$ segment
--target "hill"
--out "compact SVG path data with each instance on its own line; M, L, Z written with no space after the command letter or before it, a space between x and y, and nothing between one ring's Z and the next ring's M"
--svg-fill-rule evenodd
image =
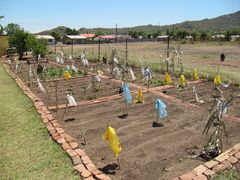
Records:
M151 25L146 25L131 27L122 28L118 28L118 34L127 34L129 30L130 31L143 31L148 33L152 33L155 32L160 29L163 31L174 28L174 29L185 30L190 32L193 31L214 31L218 32L223 31L236 29L240 29L240 11L234 13L217 17L216 18L199 20L200 21L183 21L185 22L175 24L162 26ZM100 28L81 28L79 29L79 33L92 33L101 32L105 34L115 34L115 28L104 28L98 27ZM37 34L49 34L53 31L59 32L63 36L67 27L63 26L59 26L51 30L44 31Z

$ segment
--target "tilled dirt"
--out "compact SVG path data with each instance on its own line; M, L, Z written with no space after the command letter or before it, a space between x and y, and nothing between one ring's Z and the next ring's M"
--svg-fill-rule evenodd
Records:
M175 97L184 101L187 102L196 104L208 110L210 110L214 104L214 99L212 95L216 95L216 90L213 90L215 86L213 82L203 82L205 83L194 84L196 85L191 85L185 88L184 90L180 90L177 88L167 90L167 94L171 96ZM230 99L232 95L235 95L235 97L228 107L228 114L231 115L235 116L240 118L240 96L236 96L240 94L240 92L239 87L230 85L228 88L221 88L224 97L228 100ZM192 86L195 86L196 88L199 99L204 101L204 103L199 103L195 102L195 96L193 93Z
M170 179L190 170L203 162L198 160L188 158L187 150L192 149L196 149L200 150L206 142L205 136L202 136L203 127L206 122L202 117L206 112L202 110L198 110L190 108L187 109L172 102L161 99L165 101L168 107L168 112L169 116L164 120L158 120L163 123L164 127L153 128L152 124L156 119L155 101L158 97L150 93L145 93L146 104L131 104L128 109L129 115L127 119L120 119L119 116L125 113L125 104L123 99L120 99L93 105L84 106L68 109L64 119L75 118L75 121L60 122L66 132L73 136L87 153L99 169L108 174L113 179ZM107 143L102 140L102 136L108 124L115 128L122 147L122 151L119 156L121 170L117 166L117 161L109 148ZM226 125L229 136L228 140L224 147L226 149L238 142L240 136L239 133L240 124L236 122L226 121ZM59 110L54 116L61 119L64 110ZM85 134L87 145L84 145L82 130Z
M200 99L206 102L198 105L205 107L203 109L199 109L192 107L186 108L186 107L160 97L150 92L144 93L145 97L145 104L131 104L128 108L128 118L124 119L118 118L126 112L124 98L116 99L101 103L75 107L67 109L64 120L68 120L73 117L72 121L61 121L65 109L60 109L56 112L52 112L54 116L63 127L66 132L76 139L81 148L84 149L96 166L105 173L110 175L111 179L125 179L129 180L142 179L149 179L153 180L158 179L170 179L192 170L192 169L203 162L195 159L189 158L189 151L196 150L197 153L202 149L206 142L206 136L202 134L209 108L212 105L211 94L214 94L212 82L195 85ZM82 78L72 79L68 81L64 80L59 81L58 86L59 90L58 95L59 104L66 103L66 90L70 87L74 90L76 101L87 100L88 94L84 94L82 86L86 86L91 80L91 76ZM119 156L121 169L118 168L117 161L107 143L102 140L102 136L106 129L107 123L115 129L122 147L122 151ZM228 139L224 141L224 150L239 142L240 134L239 135L240 123L238 122L225 119L226 128L228 133ZM163 127L152 128L152 124L156 119L155 100L159 98L166 102L168 109L168 116L165 120L159 119ZM174 96L187 102L193 103L194 98L191 86L189 89L184 91L179 91L176 89L171 89L167 90L168 95ZM102 90L96 93L98 97L110 96L119 92L118 89L112 88L112 79L107 79L101 85ZM46 95L38 92L35 83L31 89L48 105L55 105L55 89L54 84L48 83L50 95L50 100L49 102ZM239 116L239 99L233 100L233 105L229 107L229 114ZM28 71L24 71L21 76L27 84L28 80ZM225 93L229 95L234 91L229 87ZM83 136L84 132L87 144L84 146ZM89 95L93 95L91 91Z

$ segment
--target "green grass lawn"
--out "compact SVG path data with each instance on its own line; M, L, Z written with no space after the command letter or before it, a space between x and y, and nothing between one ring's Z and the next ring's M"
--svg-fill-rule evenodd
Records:
M79 179L79 175L74 172L71 161L63 151L62 151L60 146L51 140L45 127L36 111L34 106L30 99L25 96L22 91L15 82L5 71L1 63L0 65L0 179L35 179Z
M211 179L213 180L239 180L240 178L240 176L236 170L232 169L224 171L220 173L215 177Z

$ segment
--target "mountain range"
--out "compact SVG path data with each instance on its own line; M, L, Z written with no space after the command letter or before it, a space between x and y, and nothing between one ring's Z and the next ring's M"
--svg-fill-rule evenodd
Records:
M230 14L224 15L214 18L210 19L206 19L195 21L186 21L179 23L168 25L160 26L154 25L148 24L150 25L146 25L131 27L121 28L117 28L118 34L126 34L130 31L143 31L147 33L152 33L158 31L156 30L166 31L167 29L172 30L174 27L174 29L183 30L190 32L197 31L208 31L219 32L229 30L240 29L240 11ZM97 28L81 28L78 30L80 34L85 33L95 33L100 31L104 34L115 34L115 28L105 28L99 27ZM47 35L54 31L60 33L60 35L64 35L68 27L62 26L60 26L53 29L44 31L43 31L36 34Z

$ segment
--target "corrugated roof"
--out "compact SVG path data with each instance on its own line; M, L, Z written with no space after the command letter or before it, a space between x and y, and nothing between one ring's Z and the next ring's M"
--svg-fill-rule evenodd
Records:
M80 34L80 36L83 36L87 38L92 38L96 36L95 34Z
M72 39L86 39L86 37L79 35L65 35L69 38Z
M53 36L49 35L36 35L34 36L38 39L55 39Z

